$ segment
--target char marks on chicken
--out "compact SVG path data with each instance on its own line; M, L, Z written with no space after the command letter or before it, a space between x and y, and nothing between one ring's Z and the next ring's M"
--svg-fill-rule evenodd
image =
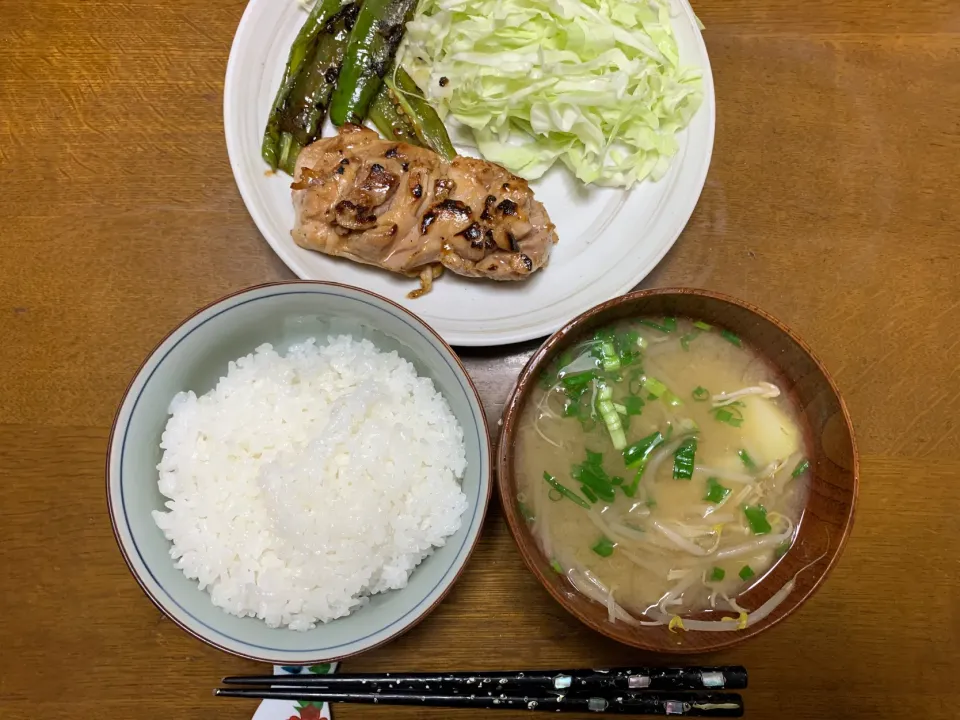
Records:
M494 163L460 156L448 163L430 150L385 140L366 128L346 124L337 136L316 141L300 152L292 189L296 218L293 238L299 246L409 275L436 277L441 266L461 275L502 280L524 280L547 263L551 246L557 242L556 232L542 204L536 201L527 183Z

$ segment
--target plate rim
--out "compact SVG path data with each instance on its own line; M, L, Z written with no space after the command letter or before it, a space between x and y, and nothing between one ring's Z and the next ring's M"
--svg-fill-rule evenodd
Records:
M607 300L623 295L633 289L653 271L673 247L687 226L698 204L707 180L714 150L716 131L716 94L711 62L699 21L688 0L673 0L690 25L696 45L703 59L702 67L703 101L697 113L707 112L706 130L702 136L705 149L701 159L701 170L690 187L691 191L682 195L674 229L663 235L664 240L648 261L631 273L631 278L612 288L590 306L578 309L573 316ZM246 209L262 238L290 271L302 281L336 282L327 278L318 278L306 272L293 254L291 245L274 238L272 233L265 230L269 224L254 199L253 186L239 170L244 156L232 107L236 90L240 85L238 63L240 38L254 19L254 7L259 0L248 0L231 42L224 78L223 101L223 124L229 162L234 181ZM406 308L431 327L450 345L462 347L486 347L513 344L547 337L569 321L571 317L557 317L537 323L492 331L479 328L477 332L466 333L456 328L446 328L434 318ZM376 293L381 291L359 286L364 291Z

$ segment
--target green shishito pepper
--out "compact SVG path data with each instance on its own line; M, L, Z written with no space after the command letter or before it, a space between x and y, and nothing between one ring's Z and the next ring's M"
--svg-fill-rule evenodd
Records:
M382 84L374 98L368 110L368 118L376 127L383 136L389 140L420 146L420 141L410 119L394 100L394 95L385 84Z
M294 174L296 161L302 148L319 138L324 120L350 34L350 29L356 20L360 4L351 3L344 6L327 22L317 38L315 50L296 78L285 103L279 114L277 127L281 131L278 162L280 168L290 175Z
M281 112L287 104L288 98L301 71L315 52L317 38L329 21L341 8L341 0L321 0L315 6L305 21L291 47L283 76L272 106L264 132L261 149L261 156L275 171L280 163L281 132L279 126Z
M390 66L403 34L404 28L416 7L415 0L365 0L352 30L330 106L330 117L335 126L341 126L347 123L361 124L366 117L368 109Z
M424 97L423 93L406 71L401 67L395 67L384 79L368 110L368 116L385 137L433 150L446 160L451 162L456 156L456 151L450 139L445 126L437 113Z

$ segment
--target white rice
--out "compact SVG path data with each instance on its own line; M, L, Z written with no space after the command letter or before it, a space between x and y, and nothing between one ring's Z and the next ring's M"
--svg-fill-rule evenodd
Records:
M153 512L154 520L171 542L176 567L210 593L213 604L235 615L261 617L269 626L305 630L350 613L375 593L404 587L415 567L459 527L467 502L460 485L466 464L462 430L447 403L428 378L419 378L413 366L394 353L379 352L373 344L341 335L320 346L312 339L292 347L284 358L266 344L231 364L215 389L198 398L193 392L179 393L170 404L171 415L162 438L159 486L169 512Z

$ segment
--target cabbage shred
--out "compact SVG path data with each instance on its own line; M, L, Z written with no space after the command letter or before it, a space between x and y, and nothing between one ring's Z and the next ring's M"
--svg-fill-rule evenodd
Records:
M669 0L421 0L415 18L409 23L400 54L401 62L443 117L451 117L469 128L482 155L527 179L540 178L558 159L585 183L629 188L644 178L658 179L664 175L678 149L676 134L686 127L702 102L702 69L681 67L670 20Z

